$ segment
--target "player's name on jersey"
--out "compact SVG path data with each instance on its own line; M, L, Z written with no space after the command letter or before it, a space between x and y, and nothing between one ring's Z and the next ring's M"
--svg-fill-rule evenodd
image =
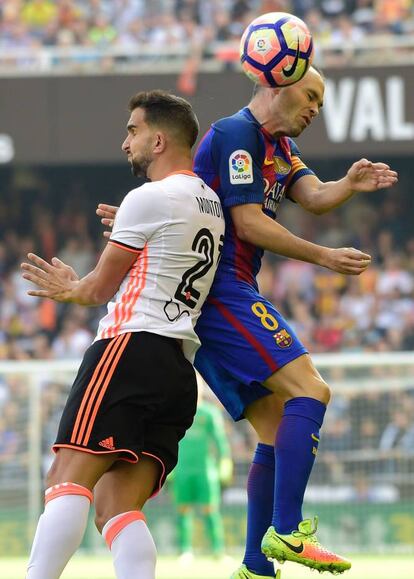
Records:
M222 219L224 217L221 205L219 202L210 200L205 198L196 197L200 213L209 214L217 217Z

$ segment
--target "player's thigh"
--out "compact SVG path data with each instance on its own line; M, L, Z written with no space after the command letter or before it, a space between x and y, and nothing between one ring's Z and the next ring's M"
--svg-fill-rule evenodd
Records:
M99 479L111 466L117 458L117 454L103 455L96 455L74 449L64 448L60 448L46 477L46 483L47 487L66 482L76 483L92 490Z
M328 386L319 373L308 354L304 354L286 364L271 376L264 382L264 386L273 392L278 394L284 401L297 397L311 397L327 404L330 398L330 391Z
M94 494L95 498L96 522L97 527L100 531L107 521L118 514L134 510L140 510L153 493L160 476L161 466L157 460L147 456L142 456L137 464L124 461L118 461L104 474L96 485Z
M224 287L221 295L209 297L196 328L202 344L201 352L204 346L215 353L222 366L243 384L262 383L281 367L304 354L306 350L288 323L272 304L247 284L234 284ZM199 357L197 351L196 364Z
M246 415L245 410L257 400L269 396L270 390L264 386L266 380L288 363L302 356L307 351L288 323L273 305L248 284L236 283L221 285L216 293L208 299L196 328L202 344L195 357L195 366L235 421ZM273 412L271 407L268 414L273 423ZM267 409L269 404L264 402L263 407Z

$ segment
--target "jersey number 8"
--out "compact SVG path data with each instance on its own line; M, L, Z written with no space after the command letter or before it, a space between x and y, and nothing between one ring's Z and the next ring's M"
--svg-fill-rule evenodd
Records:
M256 302L251 307L252 311L260 320L263 326L268 330L273 331L277 329L279 325L277 319L271 314L267 310L266 306L261 302Z

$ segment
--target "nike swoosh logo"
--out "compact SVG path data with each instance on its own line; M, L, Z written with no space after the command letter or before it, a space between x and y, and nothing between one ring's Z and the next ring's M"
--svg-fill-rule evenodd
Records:
M286 546L294 552L298 554L303 552L304 548L304 546L302 542L298 545L297 546L293 545L282 538L281 536L277 535L278 539L282 541Z
M286 77L291 77L295 72L298 64L300 52L299 40L298 36L297 42L297 46L295 58L293 63L290 67L290 68L286 69L286 67L282 69L282 71Z
M312 433L311 436L311 437L314 441L319 442L320 440L317 436Z
M274 158L271 159L271 160L266 157L264 161L264 165L273 165L274 163Z

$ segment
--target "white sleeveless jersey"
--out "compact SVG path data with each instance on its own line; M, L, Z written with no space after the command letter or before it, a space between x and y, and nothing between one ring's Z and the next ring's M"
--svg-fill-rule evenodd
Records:
M191 361L199 343L194 327L211 286L219 259L224 232L224 219L221 205L217 194L194 174L188 171L173 173L162 180L145 184L127 193L118 210L109 243L135 253L137 258L125 277L117 293L107 305L107 314L101 319L95 340L110 338L126 332L146 331L183 340L184 352Z

